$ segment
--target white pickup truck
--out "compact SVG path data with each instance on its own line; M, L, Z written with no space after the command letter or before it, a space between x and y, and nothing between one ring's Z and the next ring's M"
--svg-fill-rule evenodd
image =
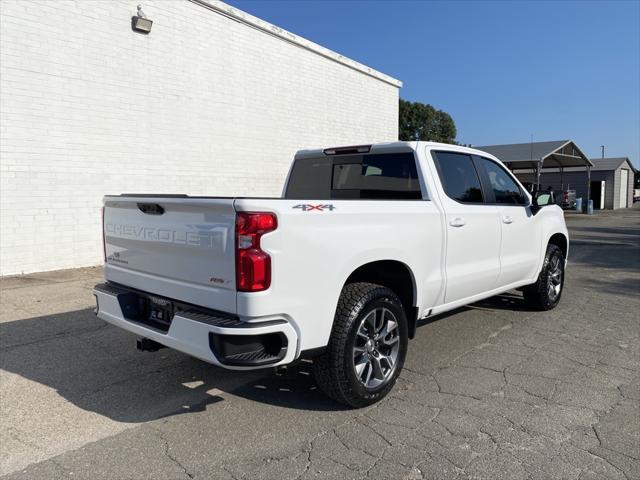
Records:
M408 346L420 320L513 289L521 289L525 300L539 309L553 309L561 298L569 240L562 210L551 201L549 192L540 192L532 198L513 175L494 156L469 148L428 142L399 142L299 151L295 157L281 198L231 198L176 195L122 195L105 197L103 218L106 282L95 287L97 317L141 336L137 346L145 351L167 346L224 368L249 369L290 364L298 359L313 357L317 383L326 394L338 401L358 408L379 400L391 390L403 366Z

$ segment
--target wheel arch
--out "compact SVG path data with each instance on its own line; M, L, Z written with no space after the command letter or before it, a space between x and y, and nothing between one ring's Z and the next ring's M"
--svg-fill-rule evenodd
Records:
M344 282L343 287L351 283L360 282L365 282L372 283L384 286L394 291L401 301L407 316L409 334L409 338L413 338L415 334L418 313L417 302L417 294L415 277L410 267L401 261L395 260L379 260L366 263L360 266L353 271Z
M553 244L559 247L562 251L566 260L568 251L568 238L562 233L558 233L551 235L547 243L547 245Z

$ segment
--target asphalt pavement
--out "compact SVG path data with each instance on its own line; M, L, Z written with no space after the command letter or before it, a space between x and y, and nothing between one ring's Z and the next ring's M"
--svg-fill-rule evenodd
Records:
M0 473L3 479L360 479L640 479L640 208L592 215L567 215L571 241L566 287L559 307L549 312L530 311L516 291L440 316L419 328L416 339L410 342L407 363L394 392L381 403L363 410L349 410L323 397L314 384L309 362L283 371L229 372L167 349L154 353L137 352L134 337L95 318L91 287L102 279L100 268L69 270L0 279Z

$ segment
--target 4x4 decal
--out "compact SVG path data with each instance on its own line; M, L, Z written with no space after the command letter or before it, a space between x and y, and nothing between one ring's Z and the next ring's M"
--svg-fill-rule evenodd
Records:
M327 210L332 211L336 208L331 204L320 204L316 205L308 204L298 204L291 208L297 209L301 209L303 211L310 211L314 210L323 211Z

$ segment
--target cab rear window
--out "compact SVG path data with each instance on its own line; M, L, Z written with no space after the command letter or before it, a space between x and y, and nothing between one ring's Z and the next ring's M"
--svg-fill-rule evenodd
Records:
M284 198L295 199L373 199L380 200L421 199L422 197L414 154L410 152L395 153L333 156L299 159L295 161Z

